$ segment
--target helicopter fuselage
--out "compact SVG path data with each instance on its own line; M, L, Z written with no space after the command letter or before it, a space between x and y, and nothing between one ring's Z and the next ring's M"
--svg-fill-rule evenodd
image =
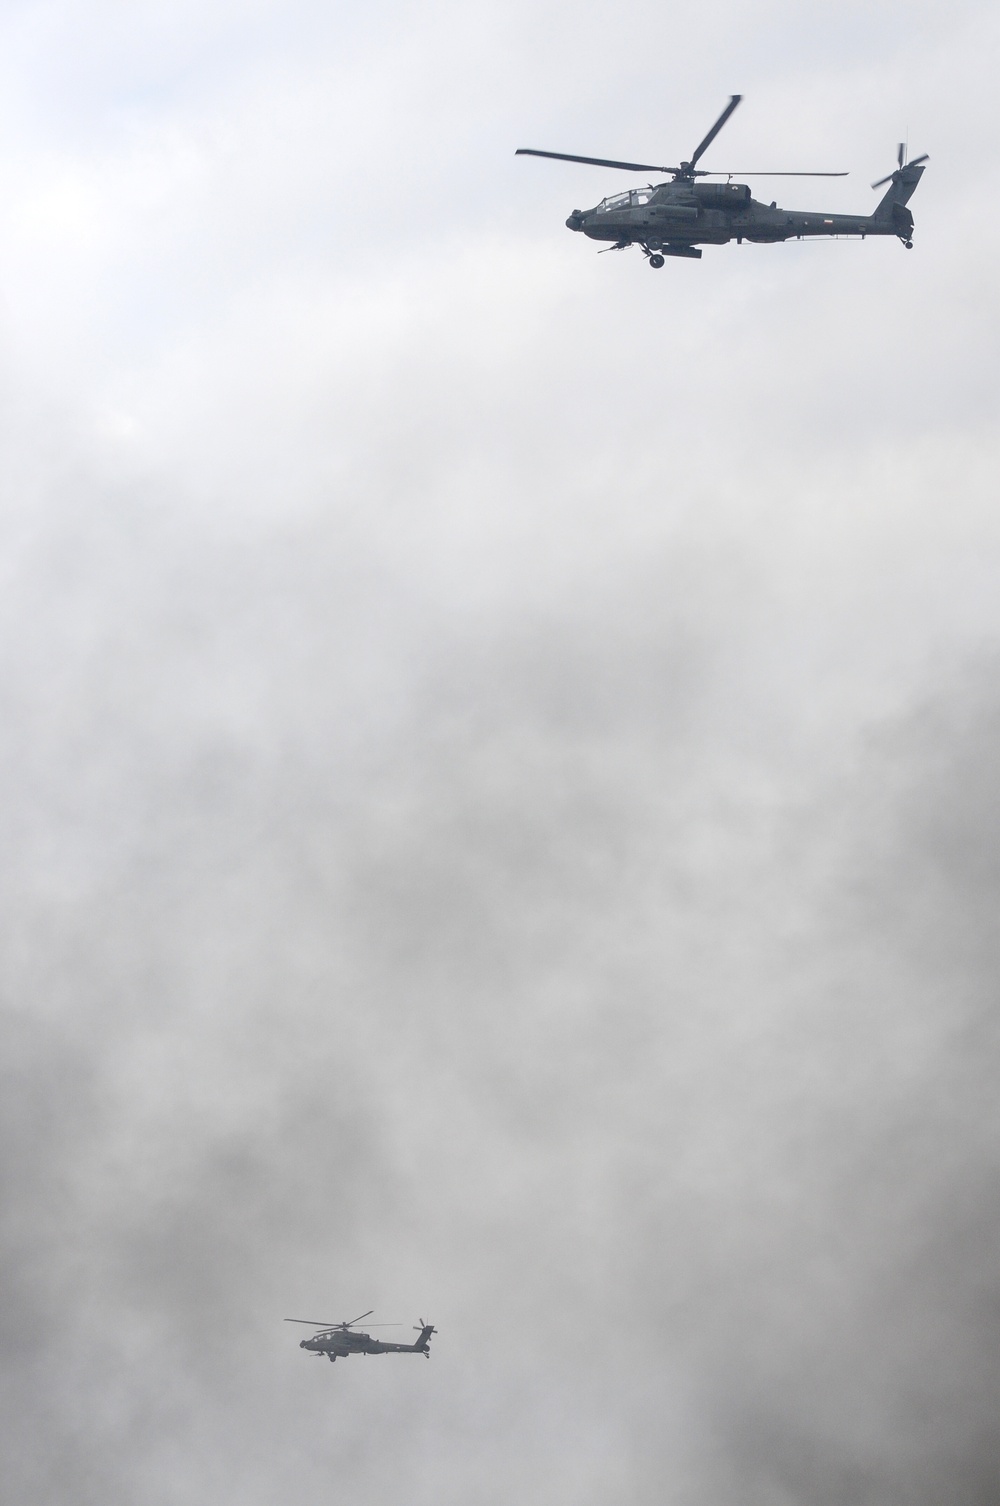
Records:
M605 199L590 210L574 210L566 222L568 228L620 249L636 243L647 253L699 257L698 244L722 245L733 240L768 244L807 237L862 237L890 234L909 244L914 222L901 194L891 189L871 216L787 210L755 200L748 185L736 183L713 184L676 180L627 191ZM923 167L910 170L917 180ZM908 198L916 184L906 184Z
M355 1354L414 1353L429 1356L430 1338L435 1330L429 1325L423 1325L416 1342L412 1344L402 1344L374 1339L367 1333L339 1326L328 1330L318 1332L300 1342L300 1347L313 1353L326 1354L330 1360Z

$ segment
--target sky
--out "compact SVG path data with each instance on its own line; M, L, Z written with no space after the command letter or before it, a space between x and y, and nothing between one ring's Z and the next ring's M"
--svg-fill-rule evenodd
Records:
M397 1506L994 1506L1000 1497L1000 858L1000 557L996 241L1000 228L993 7L896 3L384 3L6 0L0 8L0 1004L1 1464L10 1499L29 1506L260 1506L277 1501ZM517 146L662 162L689 154L734 91L746 98L711 149L711 168L849 170L846 179L776 179L769 194L792 207L866 213L902 139L931 158L915 198L913 251L893 240L715 248L652 272L637 251L609 256L564 228L565 215L627 185L613 171L513 156ZM314 1365L286 1316L333 1323L372 1308L391 1339L433 1322L431 1354Z

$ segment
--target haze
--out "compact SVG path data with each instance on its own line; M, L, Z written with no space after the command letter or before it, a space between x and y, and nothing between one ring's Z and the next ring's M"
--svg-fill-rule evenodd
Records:
M319 1505L993 1506L1000 1495L998 1092L1000 639L997 389L995 10L983 4L540 4L8 2L0 11L1 702L3 1420L5 1497L35 1506ZM653 273L637 253L601 256L563 228L566 214L624 186L621 173L514 157L515 146L667 161L690 152L734 91L746 98L705 159L719 169L850 169L849 178L758 185L790 206L868 211L903 133L931 162L912 204L917 242L725 247ZM373 1307L377 1320L436 1324L430 1362L406 1355L315 1364L285 1316L334 1321Z

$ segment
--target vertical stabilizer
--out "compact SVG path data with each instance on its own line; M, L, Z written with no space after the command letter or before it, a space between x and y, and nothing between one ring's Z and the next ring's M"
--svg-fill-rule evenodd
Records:
M903 147L900 151L900 167L887 179L881 180L872 187L877 187L886 181L890 185L877 206L872 218L879 226L898 235L904 240L908 240L912 234L913 222L912 214L906 206L916 189L925 169L922 164L927 160L925 155L908 164L902 165Z
M431 1336L437 1331L433 1325L425 1325L421 1319L421 1326L419 1336L413 1347L416 1351L421 1352L429 1357L429 1346Z

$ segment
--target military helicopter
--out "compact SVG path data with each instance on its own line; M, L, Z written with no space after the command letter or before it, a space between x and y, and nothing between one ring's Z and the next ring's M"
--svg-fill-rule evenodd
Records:
M743 96L735 94L691 156L675 168L521 148L516 153L630 171L671 174L671 180L607 197L590 210L574 210L566 221L567 227L596 240L612 242L604 250L622 250L637 243L653 269L662 267L666 256L701 259L700 244L724 244L731 240L770 244L794 238L893 235L912 250L913 218L906 206L920 181L928 153L906 162L906 144L899 145L897 169L871 186L891 185L871 215L856 216L789 211L754 200L749 186L731 181L736 176L847 176L841 172L720 173L698 168L697 163L740 103ZM695 179L725 176L726 183L706 184Z
M316 1330L311 1337L300 1342L300 1347L320 1357L324 1355L333 1363L337 1357L346 1357L352 1354L417 1353L429 1358L430 1337L437 1331L432 1325L426 1325L422 1319L415 1329L420 1337L412 1344L401 1344L372 1339L368 1333L354 1331L354 1325L371 1315L372 1309L353 1320L332 1324L317 1324L309 1320L285 1319L285 1321L307 1324ZM393 1323L370 1326L401 1326Z

